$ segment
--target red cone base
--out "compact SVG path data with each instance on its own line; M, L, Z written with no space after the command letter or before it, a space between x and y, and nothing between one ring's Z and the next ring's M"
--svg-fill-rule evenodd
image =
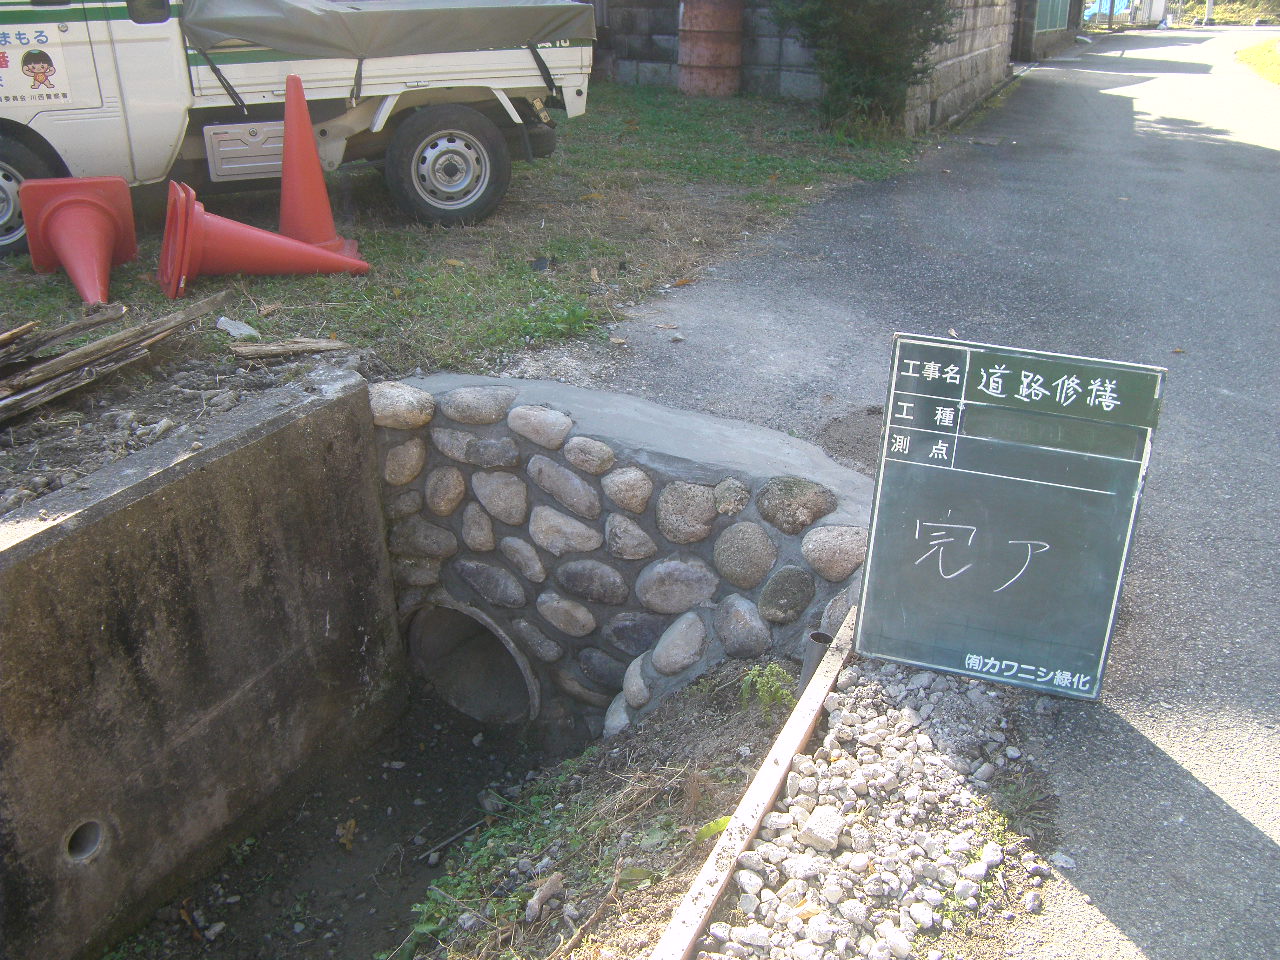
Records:
M28 243L34 269L40 273L49 273L61 266L70 278L84 301L89 304L108 302L110 268L134 259L138 250L129 189L125 180L120 177L28 179L19 187L19 197L27 229Z
M280 213L280 233L288 237L354 258L358 249L356 243L337 234L302 82L298 76L291 74L286 78L286 91Z
M171 300L185 295L189 282L202 275L243 273L251 275L367 273L370 267L363 261L206 212L202 203L196 200L195 191L186 184L170 182L166 222L158 272L160 283Z

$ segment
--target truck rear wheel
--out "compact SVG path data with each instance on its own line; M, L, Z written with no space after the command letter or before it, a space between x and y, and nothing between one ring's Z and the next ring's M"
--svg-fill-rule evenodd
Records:
M446 226L477 223L489 215L505 194L510 184L511 162L505 138L492 121L474 109L459 105L425 107L406 117L395 132L387 151L384 175L389 189L401 207L417 219Z
M27 250L26 227L19 204L18 189L24 180L52 177L54 173L46 162L23 144L11 138L0 135L0 258Z

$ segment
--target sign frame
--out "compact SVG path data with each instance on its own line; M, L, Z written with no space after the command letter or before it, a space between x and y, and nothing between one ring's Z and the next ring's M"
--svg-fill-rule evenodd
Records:
M856 630L858 654L1085 700L1099 698L1167 372L1163 367L899 332L895 333ZM1014 522L1028 529L1004 541Z

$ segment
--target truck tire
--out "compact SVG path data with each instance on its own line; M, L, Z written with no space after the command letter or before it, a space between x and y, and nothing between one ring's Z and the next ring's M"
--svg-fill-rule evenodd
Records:
M477 223L491 213L507 191L511 176L511 161L505 138L493 122L471 107L453 105L424 107L405 117L393 135L386 153L384 176L389 190L401 208L418 220L448 226Z
M19 204L18 190L22 182L27 179L49 178L55 175L47 162L23 144L12 138L0 134L0 258L27 251L26 229Z

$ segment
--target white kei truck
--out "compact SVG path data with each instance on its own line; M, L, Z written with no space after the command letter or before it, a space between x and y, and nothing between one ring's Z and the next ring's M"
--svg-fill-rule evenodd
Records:
M350 160L381 162L389 191L403 210L416 219L447 225L476 222L489 214L508 190L512 157L531 160L554 150L555 130L546 107L558 106L571 118L585 112L595 26L593 6L571 0L170 0L0 0L0 257L27 247L17 188L25 178L120 175L133 186L180 177L198 187L280 177L285 77L297 73L303 81L322 164L329 171Z

